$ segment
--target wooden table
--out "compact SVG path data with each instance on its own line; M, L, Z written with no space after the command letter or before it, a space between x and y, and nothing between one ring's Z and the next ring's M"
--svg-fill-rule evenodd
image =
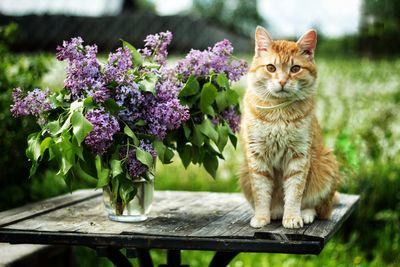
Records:
M118 266L130 266L129 260L118 250L126 247L127 253L138 257L141 266L153 266L149 252L153 248L168 250L167 266L180 266L180 250L206 250L217 251L209 266L225 266L240 252L286 253L293 254L319 254L325 245L353 211L359 200L359 196L340 194L340 204L335 207L332 220L326 221L318 221L297 230L283 228L280 221L275 221L261 229L253 229L248 225L253 212L240 193L187 192L177 191L156 191L152 211L147 221L139 223L122 223L109 221L103 208L101 190L79 190L72 193L0 213L0 241L15 244L54 244L87 246L97 250L100 256L106 256Z

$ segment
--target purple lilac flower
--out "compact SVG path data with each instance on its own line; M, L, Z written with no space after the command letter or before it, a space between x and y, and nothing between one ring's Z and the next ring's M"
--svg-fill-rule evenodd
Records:
M165 65L167 56L168 54L167 50L167 46L171 43L172 39L172 34L169 30L165 32L161 32L157 34L152 35L148 35L144 41L145 41L145 48L141 49L140 48L140 52L143 56L147 57L151 57L149 56L154 55L154 59L157 63L161 65Z
M128 162L127 166L128 170L128 174L132 177L139 177L144 174L148 171L148 167L139 161L136 157L136 149L134 148L129 150L128 155ZM145 143L142 139L139 146L142 150L149 152L153 157L154 159L157 155L156 152L153 147L149 144ZM123 159L127 156L127 152L125 147L123 147L120 151L120 158Z
M181 86L178 85L169 80L165 80L167 81L159 82L156 85L157 99L160 101L166 101L170 100L174 98L177 98L179 93L181 89Z
M87 93L88 95L93 97L93 100L97 103L104 103L109 97L110 99L111 94L110 90L106 87L105 86L103 82L99 81L95 82L94 82L92 86L88 92Z
M86 94L92 95L96 89L100 89L104 91L104 86L98 84L103 82L102 79L100 69L100 65L96 58L97 54L97 45L82 47L83 39L79 37L77 38L72 38L70 42L64 41L62 47L57 47L57 59L61 61L68 60L67 72L67 76L64 82L64 86L71 91L72 100L85 98ZM98 99L102 102L107 94L102 91L101 95Z
M143 117L143 106L145 102L145 98L139 90L139 86L136 83L132 82L129 84L120 86L116 88L114 98L116 102L119 106L124 108L117 114L120 118L126 122L130 122L132 123L136 122L139 118Z
M30 115L39 116L44 112L52 109L52 105L48 97L50 92L48 89L43 91L39 89L35 89L31 91L24 97L21 88L15 88L12 93L12 97L13 99L14 105L11 106L11 111L14 117L17 117Z
M245 61L232 59L233 48L229 40L226 39L215 44L213 48L210 47L206 50L202 51L192 49L185 58L176 64L175 71L182 76L185 81L191 74L198 76L204 76L208 75L212 72L217 73L226 73L230 80L236 81L247 72L247 64Z
M104 154L111 145L112 144L113 136L120 128L117 119L113 116L101 109L94 109L89 111L86 115L86 117L93 126L92 131L87 135L85 139L85 143L93 153L100 155Z
M114 81L120 84L124 82L128 76L127 74L129 69L131 69L133 65L129 49L125 48L118 48L115 53L110 53L109 55L108 62L105 66L105 81L108 83Z
M215 44L212 50L215 53L221 56L226 55L224 56L230 57L233 53L233 47L230 41L226 39L223 40Z
M227 71L229 80L233 81L237 81L245 74L246 74L248 66L246 61L244 60L235 60L231 62L229 71Z
M82 53L83 49L84 49L82 45L84 40L80 37L75 37L77 38L72 38L71 41L63 41L63 46L59 46L55 49L57 50L56 57L59 61L70 60L70 61L74 60L78 60L82 59L83 55Z
M162 66L159 71L160 75L160 80L163 81L168 81L175 84L177 86L179 86L179 91L183 86L183 85L178 76L174 67L172 67Z
M231 129L235 133L239 132L240 128L240 115L236 108L232 106L226 109L222 112L220 117L216 117L212 119L212 122L215 124L219 124L223 122L221 121L226 121Z
M148 124L148 133L152 135L156 136L160 139L164 139L168 130L178 129L181 124L189 119L189 111L187 107L180 104L178 99L174 98L164 102L160 102L153 105L149 107L146 111L145 115L145 119Z

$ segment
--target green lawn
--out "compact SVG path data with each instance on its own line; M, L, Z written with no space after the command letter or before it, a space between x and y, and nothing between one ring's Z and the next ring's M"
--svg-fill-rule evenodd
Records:
M244 253L237 256L230 266L319 266L400 266L400 141L400 77L400 58L392 61L384 60L373 61L366 59L352 58L348 59L316 58L319 70L318 95L318 107L317 112L327 144L334 149L340 163L343 180L340 191L361 194L362 198L359 208L319 256L304 256L273 254L260 254ZM192 190L236 192L240 191L237 182L237 175L242 159L242 152L229 147L225 154L226 160L220 162L217 179L213 180L200 166L190 166L186 171L177 157L169 166L157 165L156 190ZM183 255L183 263L190 264L191 267L206 266L213 254L209 252L195 252L185 251ZM106 266L110 264L105 260L97 260L94 253L87 249L82 248L78 250L80 266L87 266L90 261L92 265ZM44 83L48 85L62 84L62 78L53 72L45 77ZM156 266L164 261L165 252L161 251L152 252ZM245 88L245 82L241 81L235 86L242 95ZM52 68L59 73L60 68Z

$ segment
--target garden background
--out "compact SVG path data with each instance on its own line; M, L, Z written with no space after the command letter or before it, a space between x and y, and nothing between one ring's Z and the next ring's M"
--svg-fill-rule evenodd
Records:
M319 73L317 115L322 125L326 143L333 148L340 163L343 180L340 192L361 194L361 204L319 256L307 256L241 253L229 266L400 266L400 141L400 49L400 2L393 0L362 0L360 6L358 32L333 37L320 32L316 58ZM69 191L62 177L55 176L56 171L42 169L36 177L28 179L29 163L25 155L26 137L36 127L32 118L16 119L10 116L11 90L17 86L28 90L39 87L55 89L63 87L64 64L55 60L55 45L62 43L65 33L79 35L72 29L59 27L58 32L43 30L54 15L30 15L33 21L43 21L33 28L26 27L27 16L3 14L0 6L0 149L0 210L9 209L23 204L64 193ZM108 53L118 44L118 40L126 34L136 47L143 46L141 40L145 35L168 29L175 34L171 49L175 58L181 58L192 47L202 49L225 37L231 39L237 51L236 55L250 62L252 55L252 36L256 25L260 24L269 29L270 23L267 17L260 15L260 4L255 0L224 1L220 0L194 0L187 10L175 16L156 16L157 1L138 0L134 1L121 1L119 11L104 18L78 16L81 21L85 19L95 25L101 20L119 21L121 28L129 28L125 33L103 34L103 39L95 39L99 36L81 36L89 43L98 43L105 60ZM226 161L221 161L216 180L212 179L201 166L191 166L185 171L177 156L171 165L157 165L156 190L183 190L196 191L239 192L237 180L243 152L230 147L225 154ZM76 266L112 266L107 260L99 258L89 249L76 247ZM205 266L212 256L211 252L184 251L183 262L195 266ZM207 30L198 37L173 22L180 21L189 23L199 31L207 26ZM156 266L165 259L164 251L152 251ZM243 95L245 88L245 78L233 85L239 94ZM87 181L81 181L72 189L92 187ZM155 24L145 28L143 21L148 18L155 19ZM65 16L57 14L68 22L77 20L77 16ZM123 17L127 21L136 21L134 25L124 25ZM304 12L310 7L304 4ZM108 33L105 27L99 30ZM281 36L292 38L296 36Z

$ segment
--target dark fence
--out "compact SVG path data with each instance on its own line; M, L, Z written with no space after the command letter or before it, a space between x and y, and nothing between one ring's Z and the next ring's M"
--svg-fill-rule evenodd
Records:
M197 20L187 16L160 16L150 13L135 12L130 14L123 14L116 16L90 17L84 17L57 15L48 15L8 16L0 15L0 25L4 25L12 22L18 23L18 33L12 48L13 51L55 51L56 46L69 39L76 36L80 36L84 39L86 44L96 43L99 47L99 51L109 51L120 45L119 39L123 39L131 43L137 47L142 47L144 38L149 34L170 30L174 36L170 49L170 51L187 53L191 48L199 49L203 49L225 38L229 39L233 43L236 52L248 52L252 51L251 39L247 36L245 36L222 29L203 20Z

